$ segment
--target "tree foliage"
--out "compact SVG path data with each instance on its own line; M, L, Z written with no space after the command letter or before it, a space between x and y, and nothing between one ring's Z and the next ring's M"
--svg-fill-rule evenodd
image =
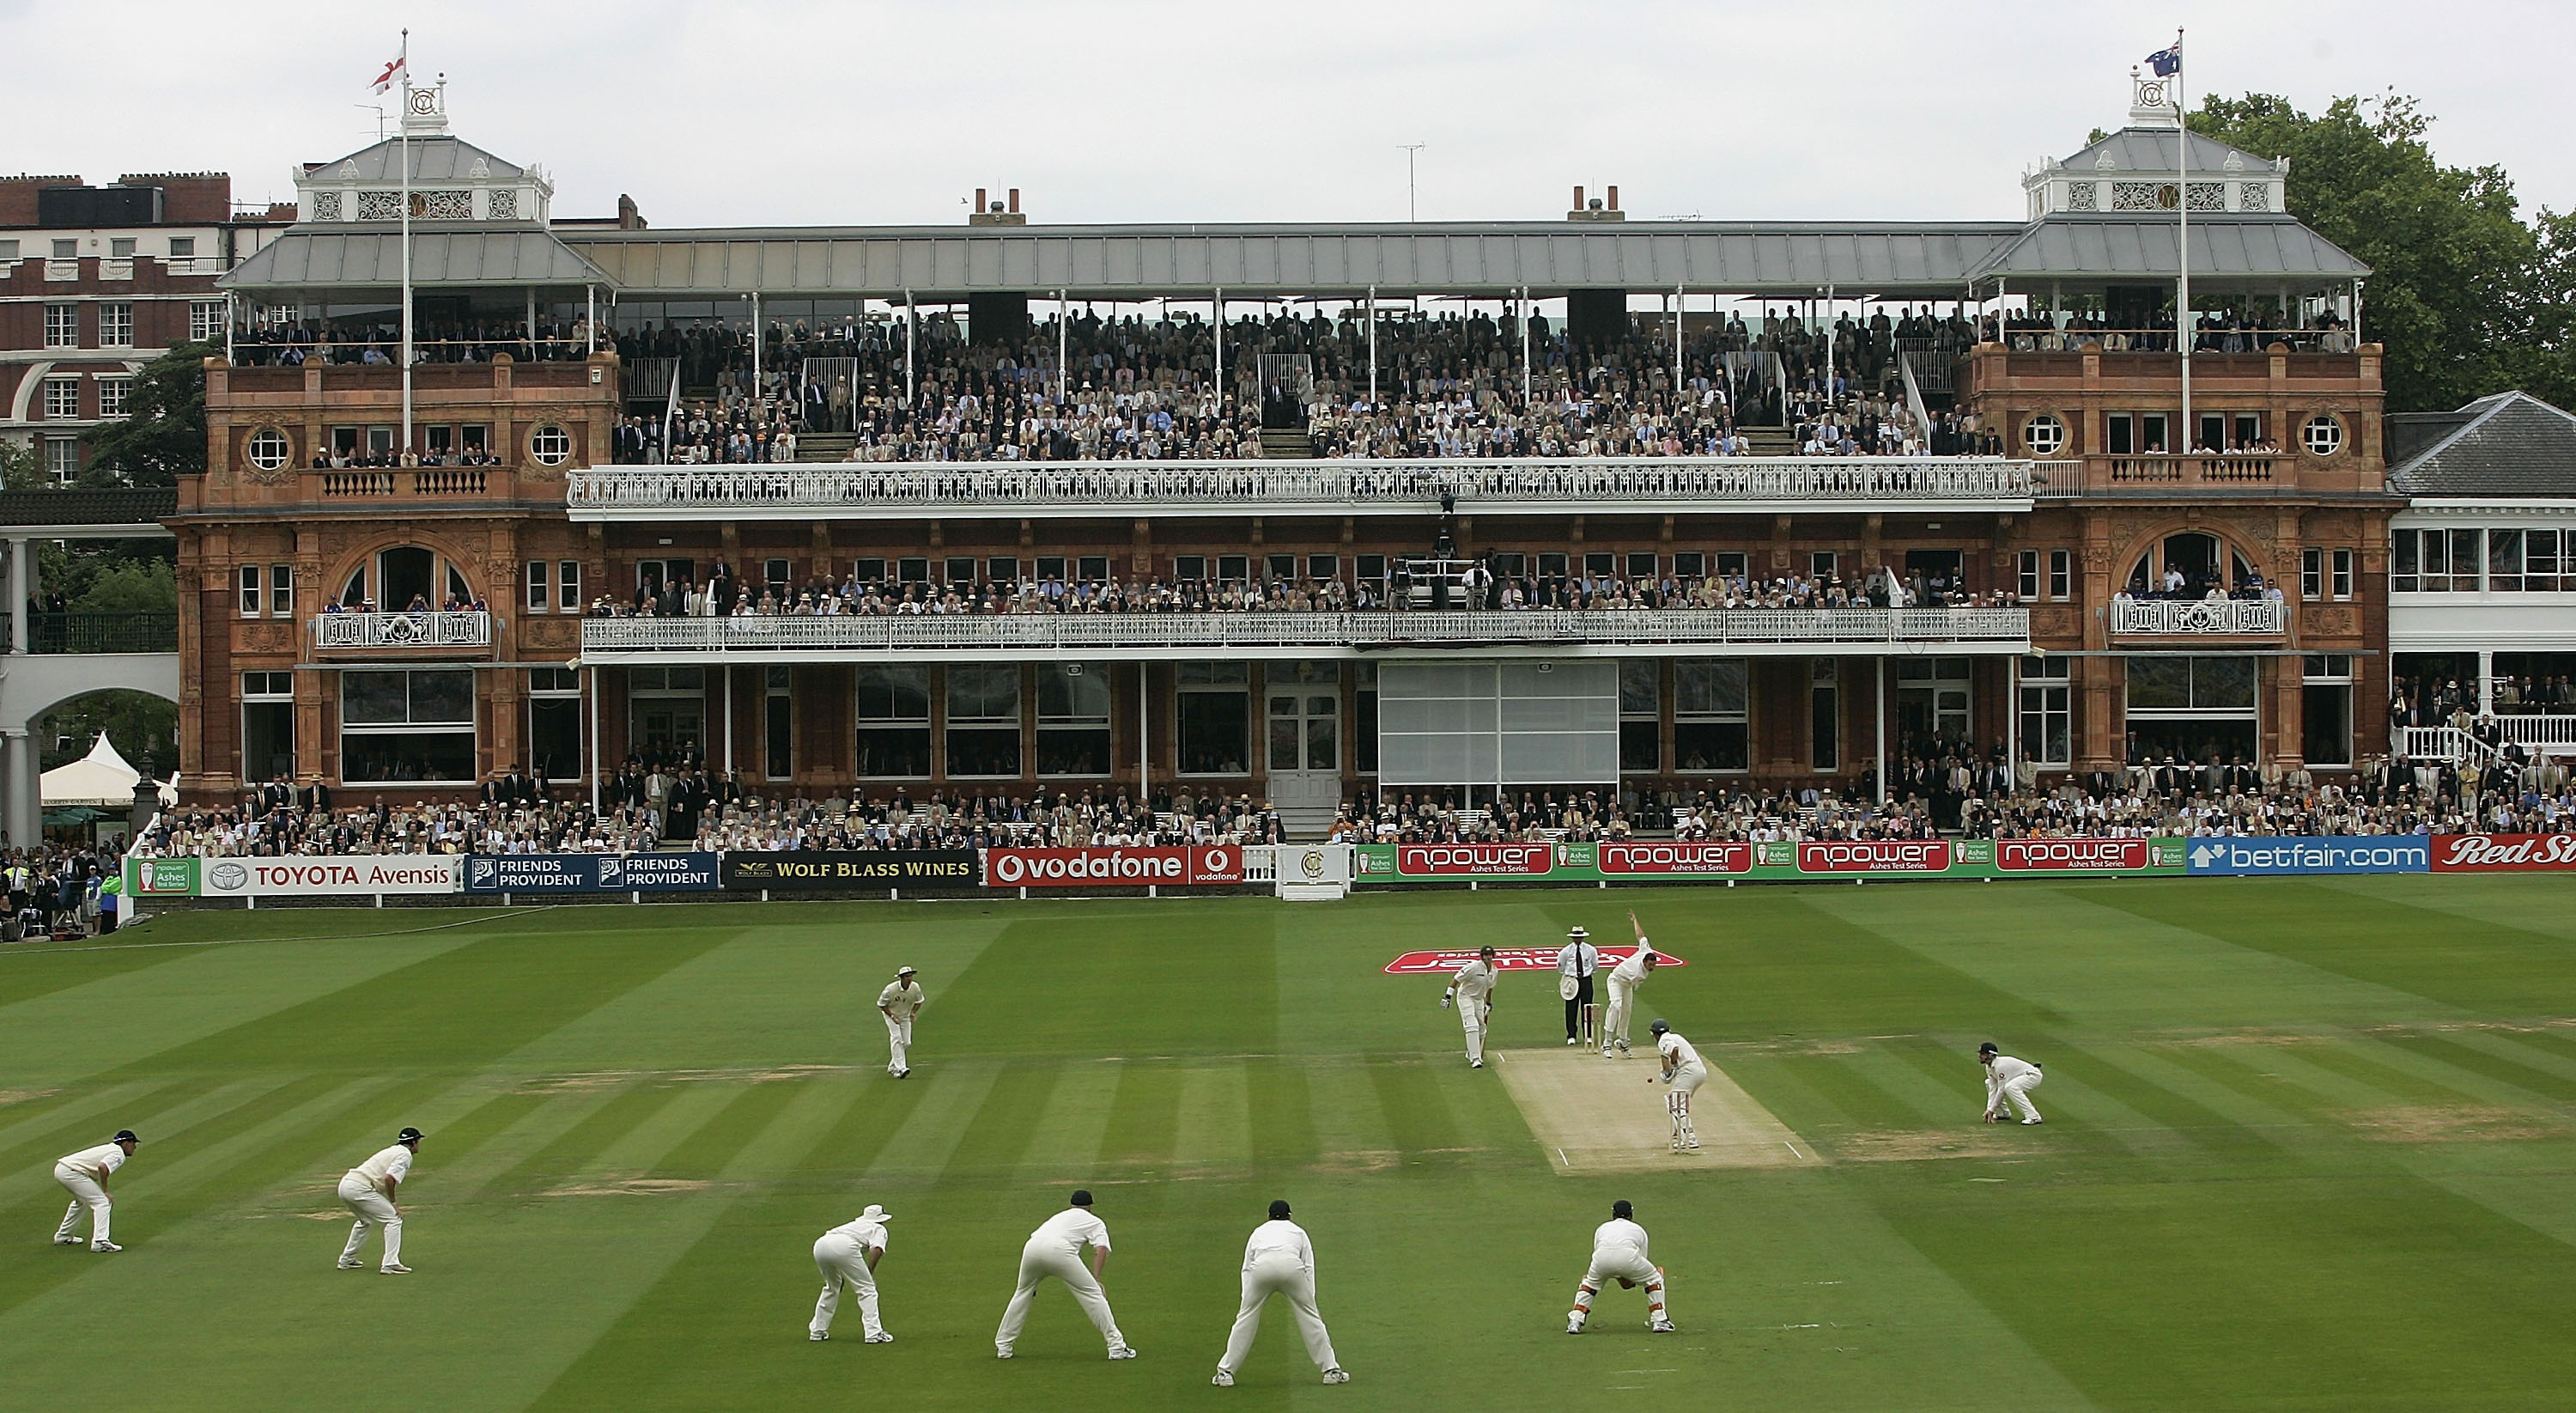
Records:
M126 418L99 424L85 434L93 452L83 481L96 484L175 485L179 476L204 472L207 446L204 358L215 350L206 343L181 343L146 365L133 380Z
M2532 369L2533 277L2543 240L2519 218L2511 180L2499 166L2445 167L2425 140L2432 121L2414 99L2390 92L2376 97L2338 97L2320 116L2302 113L2286 98L2268 94L2208 98L2192 120L2193 130L2262 156L2288 156L2287 207L2292 214L2372 268L2364 294L2363 336L2385 347L2384 376L2390 410L2443 410L2520 383Z

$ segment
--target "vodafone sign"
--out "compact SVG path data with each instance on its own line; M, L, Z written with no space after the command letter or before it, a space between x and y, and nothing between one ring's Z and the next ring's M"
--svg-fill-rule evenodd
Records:
M1544 842L1407 844L1397 846L1396 859L1398 876L1461 876L1542 877L1552 872L1555 846Z
M1604 842L1598 846L1598 868L1603 875L1657 875L1678 876L1743 874L1749 872L1753 863L1753 845L1739 842L1669 842Z
M1797 867L1801 873L1850 874L1891 873L1939 873L1949 869L1952 844L1945 840L1859 840L1855 841L1806 841L1798 845Z
M1127 887L1157 885L1229 885L1243 882L1241 849L1230 846L1153 847L1114 846L1081 848L994 848L986 851L985 872L988 887Z
M2436 837L2429 866L2435 871L2553 871L2576 870L2576 835L2470 835Z
M2142 838L2068 838L2060 839L2011 839L1996 841L1996 866L2003 871L2098 871L2146 869L2151 860L2150 841Z

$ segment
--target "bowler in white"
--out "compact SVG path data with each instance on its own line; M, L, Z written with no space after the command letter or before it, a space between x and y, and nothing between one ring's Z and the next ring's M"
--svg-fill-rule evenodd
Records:
M340 1200L357 1216L336 1266L341 1269L359 1269L365 1266L359 1255L372 1228L382 1228L381 1272L392 1274L411 1272L401 1261L402 1217L398 1201L399 1186L407 1178L423 1134L415 1127L402 1128L394 1144L378 1152L343 1176L337 1189Z
M878 1205L869 1204L857 1219L827 1231L813 1244L813 1257L824 1281L809 1328L809 1341L827 1342L844 1284L857 1295L866 1343L877 1344L893 1342L881 1323L878 1292L872 1275L887 1246L886 1224L893 1216Z
M1110 1360L1135 1359L1137 1352L1127 1344L1118 1328L1099 1279L1112 1246L1104 1223L1091 1212L1092 1196L1086 1189L1073 1192L1070 1206L1041 1224L1024 1244L1015 1292L1008 1304L995 1338L997 1358L1013 1358L1015 1344L1023 1329L1039 1283L1051 1276L1067 1287L1106 1342ZM1092 1251L1087 1268L1082 1252L1087 1245Z
M1632 910L1628 916L1636 942L1635 951L1611 970L1608 980L1608 1013L1600 1030L1602 1053L1606 1058L1615 1052L1624 1059L1630 1051L1630 1028L1637 994L1660 961Z
M1979 1059L1986 1071L1987 1100L1983 1119L1989 1122L2003 1122L2010 1118L2006 1105L2019 1112L2022 1125L2038 1125L2045 1122L2028 1096L2043 1080L2040 1066L2001 1053L1993 1041L1980 1045Z
M896 1078L907 1078L909 1074L908 1051L912 1041L913 1020L926 1001L925 993L917 982L915 969L909 965L899 968L894 981L881 990L877 1005L884 1017L890 1044L889 1074Z
M77 1230L84 1209L91 1215L90 1251L105 1254L123 1250L111 1240L112 1203L107 1185L108 1178L124 1164L140 1143L131 1129L118 1131L110 1142L61 1157L54 1166L54 1179L74 1197L53 1239L57 1245L79 1246L84 1243Z
M1483 946L1477 956L1458 969L1442 996L1443 1007L1456 1004L1464 1032L1466 1052L1472 1068L1484 1068L1484 1042L1492 1005L1492 996L1498 976L1493 946Z
M1624 1199L1613 1202L1611 1219L1596 1228L1594 1248L1588 1270L1580 1285L1567 1325L1567 1334L1583 1334L1595 1296L1614 1279L1625 1289L1643 1285L1646 1290L1650 1330L1659 1333L1676 1332L1666 1310L1664 1272L1650 1260L1648 1233L1633 1220L1633 1205Z
M1316 1306L1314 1252L1308 1234L1291 1219L1291 1206L1283 1199L1269 1203L1269 1220L1257 1227L1247 1242L1242 1270L1242 1303L1212 1383L1221 1387L1231 1386L1253 1347L1266 1303L1275 1294L1285 1294L1292 1308L1307 1352L1327 1384L1348 1383L1349 1375L1338 1366L1327 1329Z

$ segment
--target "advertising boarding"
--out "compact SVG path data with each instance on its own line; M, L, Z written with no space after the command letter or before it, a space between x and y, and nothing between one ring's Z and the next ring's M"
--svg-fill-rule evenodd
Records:
M2187 840L2187 867L2191 876L2254 876L2413 873L2429 871L2433 838L2423 835L2392 836L2282 836L2198 837Z
M908 851L834 851L728 852L722 856L721 883L727 889L813 891L858 890L910 887L975 888L982 883L981 859L975 849Z
M2433 872L2563 871L2576 870L2576 835L2472 834L2434 837L2430 864Z
M346 856L219 857L127 860L127 884L131 896L258 897L276 896L353 897L455 893L459 891L462 859L446 855L354 855Z
M714 890L721 885L719 854L682 852L617 855L547 854L475 855L466 859L463 884L468 893L539 894Z
M1536 881L1570 883L1651 879L1783 881L1828 878L1908 879L2174 875L2185 871L2185 840L2172 838L2015 840L1655 841L1368 844L1355 849L1357 880L1364 883Z
M1103 846L1072 848L992 848L985 851L985 883L991 887L1068 888L1168 886L1223 886L1243 883L1242 850L1234 845L1207 846Z

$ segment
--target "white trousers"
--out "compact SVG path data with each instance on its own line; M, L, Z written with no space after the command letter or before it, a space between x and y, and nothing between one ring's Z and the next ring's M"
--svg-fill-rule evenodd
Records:
M1078 1254L1033 1244L1024 1247L1015 1292L1007 1306L996 1336L996 1348L1006 1349L1014 1345L1024 1327L1038 1284L1049 1276L1060 1280L1071 1293L1112 1351L1126 1345L1101 1286Z
M2044 1077L2036 1073L2007 1080L2001 1087L2003 1098L2023 1119L2034 1119L2040 1117L2029 1097L2029 1090L2036 1088Z
M85 1208L92 1216L92 1243L110 1242L112 1203L108 1193L91 1175L59 1162L54 1169L55 1180L74 1195L56 1235L58 1241L68 1241L76 1237L80 1218Z
M1241 1370L1255 1341L1266 1303L1273 1294L1284 1294L1289 1301L1308 1355L1320 1371L1338 1367L1327 1329L1317 1309L1312 1275L1295 1256L1284 1253L1265 1253L1242 1272L1242 1304L1218 1368L1231 1373Z
M1590 1265L1578 1291L1573 1313L1578 1316L1588 1316L1594 1295L1619 1279L1627 1279L1646 1289L1651 1315L1668 1318L1664 1297L1663 1273L1632 1245L1620 1245L1596 1247Z
M339 1199L357 1216L340 1259L344 1261L356 1261L372 1226L382 1228L382 1265L389 1266L399 1264L402 1233L402 1219L394 1204L378 1189L361 1177L352 1174L343 1178L338 1188Z
M1607 1018L1600 1029L1600 1040L1605 1051L1610 1048L1614 1040L1624 1044L1630 1040L1629 1033L1635 995L1641 983L1631 984L1612 974L1608 981L1609 1007Z
M861 1244L848 1235L826 1234L814 1244L813 1255L824 1282L809 1329L815 1333L827 1333L837 1312L842 1287L846 1284L857 1296L864 1333L872 1337L882 1333L878 1293Z
M888 1032L890 1051L889 1073L898 1075L908 1071L908 1050L912 1040L912 1020L908 1018L899 1021L881 1012Z
M1472 998L1462 994L1456 1000L1464 1035L1467 1057L1473 1062L1482 1062L1486 1033L1490 1012L1490 999Z

